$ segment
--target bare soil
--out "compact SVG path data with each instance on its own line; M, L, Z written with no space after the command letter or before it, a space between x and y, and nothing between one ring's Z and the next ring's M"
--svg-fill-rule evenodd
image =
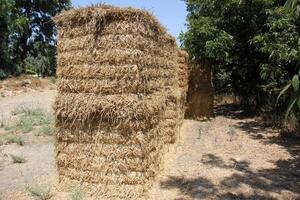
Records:
M164 169L157 178L153 187L149 192L149 199L160 200L223 199L237 200L244 199L267 200L272 199L285 200L293 200L300 199L300 139L290 135L284 135L278 130L268 126L259 118L248 114L231 105L226 105L215 108L216 118L206 121L185 120L181 132L181 137L177 144L172 146L166 156ZM53 138L49 137L37 137L32 133L28 133L24 135L26 143L23 147L15 144L0 145L0 200L26 200L33 199L25 188L37 183L49 186L54 185L57 178L54 155ZM0 112L7 118L14 107L24 103L38 105L51 111L51 105L55 96L55 90L46 90L41 92L37 91L28 93L24 93L10 97L4 97L0 99ZM9 154L16 154L24 156L28 162L19 164L12 162Z

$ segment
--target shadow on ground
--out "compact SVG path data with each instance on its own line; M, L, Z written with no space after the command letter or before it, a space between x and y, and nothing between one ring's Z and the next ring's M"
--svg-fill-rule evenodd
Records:
M165 181L161 183L161 187L167 189L177 188L184 197L175 199L173 200L208 199L233 200L265 200L282 199L282 195L287 197L286 199L300 199L300 138L295 136L281 133L272 136L263 134L268 134L266 130L272 128L270 126L259 120L243 120L234 127L243 130L243 134L248 134L254 139L266 144L275 144L279 145L284 149L289 152L292 158L287 160L278 160L275 164L276 168L258 170L254 171L249 167L249 163L246 161L241 161L231 160L230 164L226 163L218 156L211 154L205 154L202 158L201 162L205 165L212 165L221 168L234 168L236 172L230 176L221 181L220 185L216 187L215 185L208 180L200 177L196 177L192 179L188 179L184 177L170 177ZM240 119L253 118L256 114L242 111L235 105L227 105L216 109L217 116L224 116L233 119ZM245 194L234 193L229 192L242 185L248 185L253 189L254 193L245 195Z

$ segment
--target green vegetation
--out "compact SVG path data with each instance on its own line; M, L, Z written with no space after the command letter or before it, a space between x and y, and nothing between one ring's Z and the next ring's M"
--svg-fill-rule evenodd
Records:
M73 192L72 192L71 196L71 200L82 200L84 198L84 194L82 190L81 189L77 189Z
M8 144L9 143L15 143L21 146L23 146L25 143L24 139L22 137L18 136L7 136L6 140Z
M51 75L55 72L56 30L53 22L52 17L63 10L71 7L71 0L44 1L27 1L5 0L0 0L0 62L0 79L6 78L10 75L17 75L21 73L37 74L42 76Z
M300 65L300 22L299 18L300 4L298 3L298 12L296 0L281 1L277 0L257 0L253 1L241 0L185 0L187 5L188 15L188 31L180 36L182 47L186 49L192 56L195 62L200 64L203 63L209 64L212 68L214 85L217 93L232 93L236 96L241 97L243 105L251 106L256 109L268 108L269 110L262 111L283 116L284 110L286 110L286 116L292 116L299 119L299 111L298 103L300 107L298 76ZM281 94L284 98L280 98L276 105L276 99L283 87L286 87Z
M38 200L47 200L51 199L52 196L50 192L51 192L51 188L47 187L39 186L40 185L35 185L31 187L28 187L27 189L33 197L37 199Z
M39 108L24 106L18 106L13 110L12 114L18 116L18 121L14 124L8 125L6 129L9 130L15 130L15 132L20 131L23 133L26 133L32 131L36 128L39 128L39 132L44 134L42 135L51 135L52 131L53 119L51 115L43 110L43 109Z
M13 163L25 163L27 160L23 157L15 155L10 155L13 161Z
M22 105L17 107L12 111L12 115L16 116L17 117L15 121L8 123L7 124L4 120L0 121L1 128L2 128L9 133L15 133L13 134L22 133L27 133L33 131L35 131L35 135L40 136L51 136L53 131L53 116L49 113L45 112L43 109ZM21 137L15 136L10 136L6 137L2 137L0 138L1 140L0 144L11 143L16 143L20 145L24 145L24 141Z
M52 128L53 126L49 124L45 124L41 126L36 133L36 136L51 136L53 132L53 128Z
M4 117L0 118L0 128L4 128L5 123L3 118Z

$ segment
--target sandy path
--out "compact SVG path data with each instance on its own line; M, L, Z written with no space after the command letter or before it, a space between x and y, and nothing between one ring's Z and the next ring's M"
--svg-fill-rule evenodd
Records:
M300 140L296 138L282 138L276 130L264 127L252 118L246 119L232 119L229 117L220 116L209 122L199 122L186 120L182 128L182 141L180 141L176 150L167 155L168 159L164 172L158 178L154 186L150 192L150 199L171 200L214 199L222 200L227 199L238 200L242 199L261 200L265 199L292 200L300 199L300 161L299 157L300 149Z
M26 187L40 182L44 179L48 179L56 176L56 171L55 167L53 137L36 137L33 132L19 135L25 140L25 146L20 146L16 144L0 145L0 200L2 193L2 198L10 200L11 199L30 199L30 197L24 194ZM9 121L11 116L11 111L19 106L30 106L42 108L48 111L52 111L52 106L56 92L55 90L47 90L42 92L35 91L37 92L24 93L16 96L1 98L0 101L0 116L6 120L4 121ZM21 164L13 164L10 155L16 155L24 157L28 162ZM21 192L20 197L16 197L16 192Z

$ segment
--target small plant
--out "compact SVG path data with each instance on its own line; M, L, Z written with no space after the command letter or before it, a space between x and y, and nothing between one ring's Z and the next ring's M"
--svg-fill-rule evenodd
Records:
M4 117L0 118L0 128L4 128L5 124L5 122L3 118Z
M11 157L13 161L13 163L25 163L27 161L24 157L13 155L11 155Z
M4 123L4 127L3 125L4 130L10 132L11 133L15 133L17 130L17 126L13 124L8 124Z
M52 134L52 126L49 124L45 124L43 125L41 126L43 127L39 127L41 128L37 131L36 136L51 136Z
M33 130L33 121L31 117L29 116L24 115L23 117L22 115L18 123L19 130L20 129L23 133L27 133Z
M294 114L295 113L299 113L300 111L300 77L300 71L299 69L299 73L293 76L292 80L285 86L279 94L277 98L277 105L279 101L279 100L283 95L284 97L286 102L288 102L288 105L286 109L285 116L285 121L287 121L289 116Z
M51 190L52 189L48 187L44 188L43 187L38 185L33 185L35 186L29 187L27 189L32 196L39 200L47 200L51 199L52 195L50 192Z
M23 138L19 136L8 136L6 140L7 140L8 143L15 143L21 146L22 146L26 143L25 142Z
M51 130L50 125L51 124L53 120L51 115L45 112L43 109L39 108L35 108L22 106L17 106L11 114L18 115L19 119L17 123L15 124L16 128L16 130L20 130L21 132L26 133L31 131L35 129L36 126L42 126L41 131L42 133L43 131L46 135L50 134Z
M71 200L82 200L84 196L84 194L82 190L80 189L76 189L71 195Z
M29 115L42 115L44 114L44 110L40 108L37 108L24 105L18 105L20 106L15 107L13 111L11 112L13 116L14 115L22 115L20 114Z
M232 137L230 137L230 141L232 141L234 136L235 134L236 136L236 131L234 127L230 125L229 127L229 131L228 129L227 134L228 134Z

